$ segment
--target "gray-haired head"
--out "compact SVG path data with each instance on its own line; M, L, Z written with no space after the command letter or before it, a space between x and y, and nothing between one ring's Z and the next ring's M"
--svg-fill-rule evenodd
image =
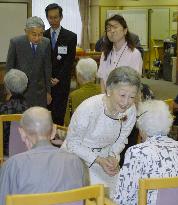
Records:
M77 64L76 67L76 72L79 73L86 82L94 81L96 77L97 68L97 64L96 61L91 58L82 58L84 59L80 59Z
M28 109L23 113L20 123L21 127L31 136L35 137L38 139L40 137L48 137L50 136L52 131L53 125L51 114L48 110L42 107L32 107Z
M140 75L137 71L130 67L126 66L122 66L115 69L110 73L106 82L106 88L108 89L112 89L117 86L121 84L127 84L132 86L136 86L139 93L141 86L141 80Z
M25 73L19 70L15 69L10 69L10 71L9 71L5 74L4 81L6 88L8 88L11 93L20 94L21 94L25 91L26 87L27 89L28 79Z
M39 17L35 16L31 17L29 17L26 22L26 27L24 27L28 30L32 28L40 27L40 29L41 27L44 31L45 27L43 20Z
M157 135L166 135L169 133L170 129L171 126L173 122L173 118L169 110L169 108L167 104L163 101L159 100L147 100L149 101L141 102L139 103L138 108L138 116L137 125L140 131L146 135L146 137L151 137Z

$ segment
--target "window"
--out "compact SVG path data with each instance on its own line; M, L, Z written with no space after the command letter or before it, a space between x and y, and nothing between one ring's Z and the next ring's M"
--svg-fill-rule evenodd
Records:
M47 29L50 27L46 18L45 13L45 9L48 4L55 3L59 4L62 7L63 11L63 18L61 22L61 26L77 34L77 43L80 44L81 38L81 36L82 24L79 10L78 1L76 0L52 0L54 1L48 0L32 0L32 16L37 16L41 17L45 24L45 29Z

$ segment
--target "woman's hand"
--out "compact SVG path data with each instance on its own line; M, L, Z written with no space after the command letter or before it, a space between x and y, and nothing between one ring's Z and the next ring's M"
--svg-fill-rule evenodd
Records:
M97 165L98 163L108 175L113 176L117 174L118 173L118 169L116 169L115 161L112 159L110 158L112 157L103 158L105 157L97 157L96 161ZM113 156L112 158L114 158Z
M118 160L114 157L112 156L108 156L107 158L110 162L111 164L112 162L113 168L114 170L118 170L119 168L119 164Z

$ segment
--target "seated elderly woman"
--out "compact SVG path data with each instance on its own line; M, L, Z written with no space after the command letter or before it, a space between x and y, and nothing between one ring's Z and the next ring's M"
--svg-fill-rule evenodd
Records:
M7 72L4 78L4 83L7 90L7 93L8 97L6 102L0 104L0 114L14 114L23 113L28 107L23 96L23 93L27 87L28 81L28 79L25 73L19 70L15 69L12 69L8 72ZM6 123L4 123L4 137L3 141L4 145L3 151L4 149L4 155L7 156L9 155L9 141L10 127L10 123L8 122Z
M125 157L124 164L118 175L116 186L112 193L112 197L116 204L123 205L134 205L138 204L138 186L140 178L147 178L172 177L178 175L178 142L168 137L168 133L173 122L173 119L170 113L168 106L163 101L157 100L151 100L140 103L138 107L138 118L137 122L140 133L141 134L143 143L130 147L127 151ZM148 194L148 200L147 204L152 205L156 205L157 191L149 191Z
M98 94L101 93L101 89L99 85L95 83L96 77L97 68L97 64L95 60L91 58L84 58L79 60L76 66L76 73L77 81L79 88L71 92L69 96L69 99L66 112L65 121L65 125L69 126L68 125L70 120L70 118L75 110L78 106L82 102L86 99L90 97Z

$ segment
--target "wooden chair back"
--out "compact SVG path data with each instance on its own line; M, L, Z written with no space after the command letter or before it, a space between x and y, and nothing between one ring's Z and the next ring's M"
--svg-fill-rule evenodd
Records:
M37 194L26 194L12 195L8 195L6 198L6 205L46 205L75 202L78 202L78 204L81 204L81 201L89 199L95 200L96 204L97 205L104 205L104 186L102 185L91 185L93 186L88 186L80 188L62 192L45 193Z
M20 120L22 116L21 114L6 114L4 115L0 115L0 164L3 163L4 158L3 153L3 122L11 122L16 121L16 122Z
M173 113L173 99L167 99L163 101L169 106L169 108L170 112Z
M25 144L22 140L20 135L19 130L20 123L16 121L12 121L14 122L11 122L10 128L9 143L9 157L10 157L16 154L24 152L28 150Z
M177 188L178 186L178 177L172 177L168 178L153 178L141 179L139 180L139 184L138 201L138 205L146 205L147 203L147 191L149 190L153 190L169 188Z
M67 132L68 128L69 127L59 125L55 125L57 126L57 129Z

